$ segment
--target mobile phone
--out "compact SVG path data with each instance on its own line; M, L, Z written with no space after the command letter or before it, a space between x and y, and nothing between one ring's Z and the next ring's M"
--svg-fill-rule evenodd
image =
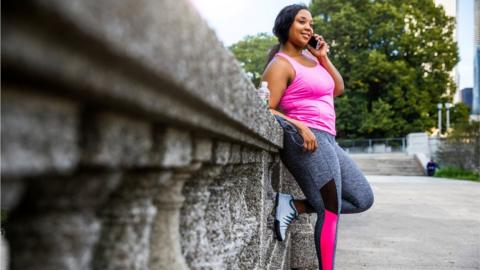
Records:
M314 36L312 36L309 41L308 44L314 48L316 48L318 42L317 41Z

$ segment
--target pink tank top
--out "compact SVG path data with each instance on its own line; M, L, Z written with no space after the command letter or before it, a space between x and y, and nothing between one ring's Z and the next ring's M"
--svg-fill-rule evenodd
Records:
M335 123L336 117L334 108L333 95L335 83L333 79L326 69L322 67L316 58L304 52L303 54L317 63L316 67L306 67L284 53L279 52L275 55L285 58L293 67L295 71L295 77L288 87L285 91L279 103L280 109L289 117L303 122L309 127L324 131L335 136L336 132Z

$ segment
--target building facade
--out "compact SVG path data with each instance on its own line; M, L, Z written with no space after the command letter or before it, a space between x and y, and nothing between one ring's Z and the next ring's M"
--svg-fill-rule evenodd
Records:
M438 6L442 6L445 11L445 14L450 17L457 18L458 6L457 0L434 0L435 4ZM459 79L459 74L456 66L450 73L451 79L452 77L457 86L456 92L451 94L453 94L454 102L460 102L460 98ZM455 42L457 42L457 33L456 24L453 33L453 37Z
M460 96L462 104L463 103L470 108L470 110L472 109L473 93L473 88L469 87L467 88L465 88L460 91Z
M473 103L472 110L471 114L475 116L476 115L477 120L480 113L480 57L480 25L479 27L480 21L480 0L474 0L474 31L475 35L474 46L475 50L474 63L474 72Z

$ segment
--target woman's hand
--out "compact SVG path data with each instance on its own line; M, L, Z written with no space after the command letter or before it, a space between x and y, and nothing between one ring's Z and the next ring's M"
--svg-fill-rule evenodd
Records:
M311 130L310 128L303 124L299 126L297 126L297 130L298 129L300 135L303 137L304 143L303 148L304 146L304 151L309 151L314 152L317 148L318 146L316 138L314 134Z
M329 51L329 46L326 42L323 37L317 34L314 34L315 39L317 40L317 44L316 48L313 47L309 45L307 45L307 47L311 54L318 58L326 57Z

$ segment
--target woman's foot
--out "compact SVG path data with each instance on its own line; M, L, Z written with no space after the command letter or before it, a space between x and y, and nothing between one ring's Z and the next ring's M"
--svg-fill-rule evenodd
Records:
M286 231L288 227L294 219L298 218L298 213L294 205L294 199L292 195L283 193L276 193L275 210L275 219L274 226L277 240L282 241L285 239Z

